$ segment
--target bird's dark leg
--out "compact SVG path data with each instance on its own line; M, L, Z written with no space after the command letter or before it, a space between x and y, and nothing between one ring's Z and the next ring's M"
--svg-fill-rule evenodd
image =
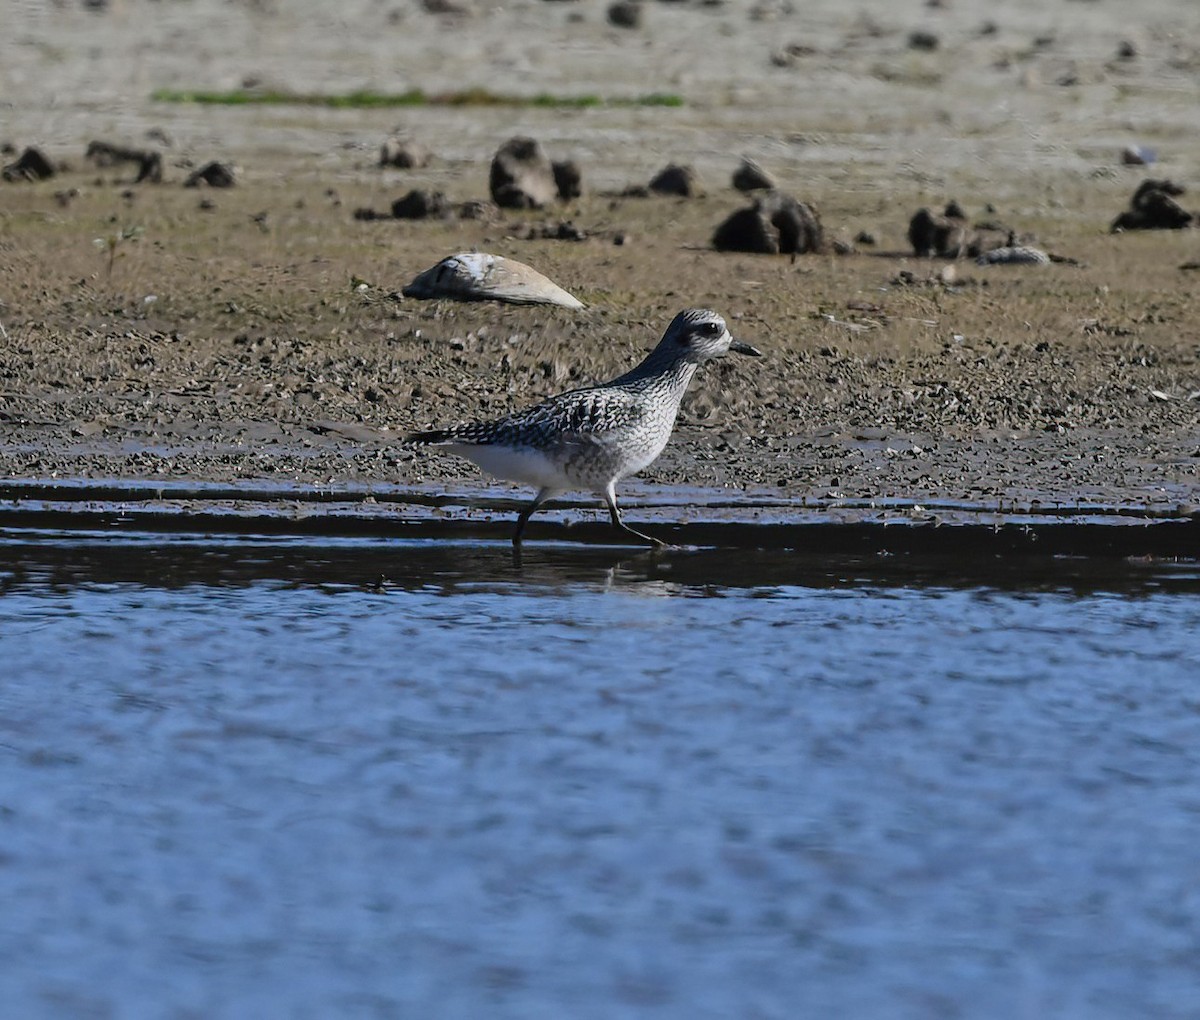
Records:
M519 550L521 546L523 533L526 525L533 513L556 494L557 490L545 488L540 489L532 501L519 514L512 540L514 549Z
M624 523L616 499L615 486L611 483L604 492L604 497L614 527L628 533L657 548L665 547L666 543L658 539L635 530Z

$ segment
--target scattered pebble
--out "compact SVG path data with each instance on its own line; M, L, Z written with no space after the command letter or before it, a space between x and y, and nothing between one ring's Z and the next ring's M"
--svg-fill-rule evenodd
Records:
M1146 179L1138 186L1130 200L1130 208L1119 214L1110 226L1110 233L1117 233L1129 230L1168 229L1181 229L1191 226L1195 219L1194 214L1183 209L1175 199L1185 193L1185 188L1168 179Z
M648 186L648 189L652 194L692 198L703 193L699 178L694 168L689 165L670 164L653 177Z
M191 174L184 182L185 187L198 187L202 185L215 188L229 188L235 186L237 173L235 168L230 164L213 161L206 164Z
M824 245L824 235L819 216L815 209L782 192L773 190L758 196L750 207L735 211L717 227L712 239L713 247L720 251L734 251L770 254L799 254L821 251Z
M521 209L538 209L550 204L558 197L558 188L552 164L539 142L532 138L520 136L509 139L498 150L492 159L489 178L489 186L492 199L499 207Z
M132 148L100 141L92 141L87 147L84 158L98 168L106 168L131 163L138 167L138 173L134 183L141 183L147 181L158 184L162 179L162 157L157 151Z
M609 23L617 27L628 29L635 29L640 28L643 22L643 4L637 0L622 0L610 5L607 10L606 16Z
M51 178L57 173L57 169L39 149L32 147L27 147L22 153L18 159L2 168L0 175L4 180L12 182L23 181L37 181Z
M422 219L445 216L451 213L451 204L442 192L414 189L391 204L391 217L398 219Z
M385 140L381 147L379 165L407 169L418 169L426 166L432 161L432 154L426 147L405 138L395 136Z
M739 166L733 175L732 186L739 191L772 190L778 187L774 178L756 162L748 157L743 157Z

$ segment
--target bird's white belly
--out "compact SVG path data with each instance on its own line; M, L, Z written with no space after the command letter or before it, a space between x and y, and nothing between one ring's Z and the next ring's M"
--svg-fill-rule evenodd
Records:
M472 461L489 474L497 478L525 483L540 488L566 489L579 484L566 476L562 465L539 450L498 445L453 444L448 447L451 451Z
M613 433L600 440L565 444L547 450L501 444L450 444L448 449L472 461L493 477L520 482L541 488L565 490L580 489L601 492L610 483L642 470L660 454L670 435L669 422L666 428L636 430L633 434Z

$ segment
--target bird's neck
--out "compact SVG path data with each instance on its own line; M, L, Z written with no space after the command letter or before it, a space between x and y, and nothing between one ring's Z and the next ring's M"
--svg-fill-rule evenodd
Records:
M681 399L698 367L696 363L676 356L667 356L658 349L654 349L638 366L614 381L614 384L657 390L672 396L677 400Z

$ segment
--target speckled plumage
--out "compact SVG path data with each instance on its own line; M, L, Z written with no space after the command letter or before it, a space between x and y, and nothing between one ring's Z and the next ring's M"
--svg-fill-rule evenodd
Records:
M654 544L661 543L624 525L615 498L615 482L647 467L661 453L672 433L681 400L698 365L731 351L758 356L758 350L732 338L721 316L707 309L689 309L677 314L655 349L633 370L609 382L560 394L522 411L495 420L412 434L407 441L416 445L439 445L467 458L494 476L538 486L538 494L518 519L513 545L519 546L526 521L539 506L561 492L582 488L603 495L615 527Z

